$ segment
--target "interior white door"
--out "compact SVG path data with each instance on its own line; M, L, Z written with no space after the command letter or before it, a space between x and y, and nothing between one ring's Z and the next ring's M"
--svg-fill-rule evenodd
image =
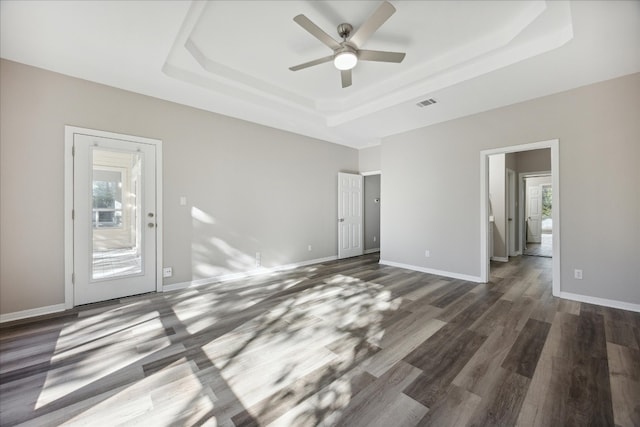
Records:
M541 221L542 201L540 187L539 185L527 185L526 189L527 195L527 242L536 243L541 243L541 238L540 233Z
M73 223L74 267L74 305L89 303L155 291L156 281L156 147L151 144L74 133Z
M338 176L338 258L344 258L363 255L363 177L357 174L339 173Z

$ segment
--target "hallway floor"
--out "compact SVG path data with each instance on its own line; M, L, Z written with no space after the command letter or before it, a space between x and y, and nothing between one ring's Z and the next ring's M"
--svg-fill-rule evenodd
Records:
M0 423L4 425L130 425L305 426L328 425L361 426L569 426L640 426L640 314L555 298L551 294L551 258L517 257L506 263L492 263L491 283L478 284L378 264L378 253L235 281L199 286L178 291L145 295L80 307L57 316L0 326Z

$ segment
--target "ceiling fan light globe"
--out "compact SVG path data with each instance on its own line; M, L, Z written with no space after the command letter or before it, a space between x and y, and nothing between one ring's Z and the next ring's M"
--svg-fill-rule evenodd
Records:
M336 55L334 59L334 66L340 71L353 69L356 65L358 61L357 55L353 52L349 51L344 51L346 52L341 52Z

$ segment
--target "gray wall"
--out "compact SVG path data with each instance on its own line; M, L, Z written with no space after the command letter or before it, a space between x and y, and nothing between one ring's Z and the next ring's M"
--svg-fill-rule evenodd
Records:
M559 138L560 159L561 291L640 304L640 268L637 245L640 240L640 111L640 73L631 75L416 130L384 139L382 143L383 203L381 207L382 259L411 265L478 277L480 273L480 150ZM572 273L575 268L583 269L583 280L575 280ZM593 209L593 198L598 198L601 209ZM425 249L431 249L431 258L424 257Z
M365 232L364 239L364 247L365 251L380 248L380 202L376 203L376 199L380 200L381 175L370 175L364 177L364 228Z
M505 154L505 167L514 171L518 170L517 169L517 154L519 153L509 153Z
M359 168L360 172L381 171L381 146L376 146L374 147L365 148L359 150Z
M535 172L542 172L551 171L551 153L549 148L544 149L532 150L515 153L515 169L518 173Z
M97 84L2 60L0 64L0 193L1 197L0 218L0 310L2 314L62 303L64 299L63 208L64 124L160 139L163 140L164 208L164 265L173 267L174 277L165 280L165 285L253 269L255 253L262 252L262 264L267 267L333 256L337 253L336 213L337 209L337 172L345 170L358 170L358 151L345 147ZM179 196L187 196L188 206L179 206Z

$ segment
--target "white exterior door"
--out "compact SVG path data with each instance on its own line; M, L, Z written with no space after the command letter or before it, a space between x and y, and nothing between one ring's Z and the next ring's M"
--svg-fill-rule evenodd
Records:
M156 146L151 144L77 133L73 134L73 214L73 291L74 305L84 304L155 291L157 270L156 266L157 222L156 199Z
M357 174L339 173L338 176L338 258L344 258L363 255L363 177Z
M542 201L540 187L539 185L527 186L527 242L536 243L541 243L541 238L540 234L541 230L541 221Z

